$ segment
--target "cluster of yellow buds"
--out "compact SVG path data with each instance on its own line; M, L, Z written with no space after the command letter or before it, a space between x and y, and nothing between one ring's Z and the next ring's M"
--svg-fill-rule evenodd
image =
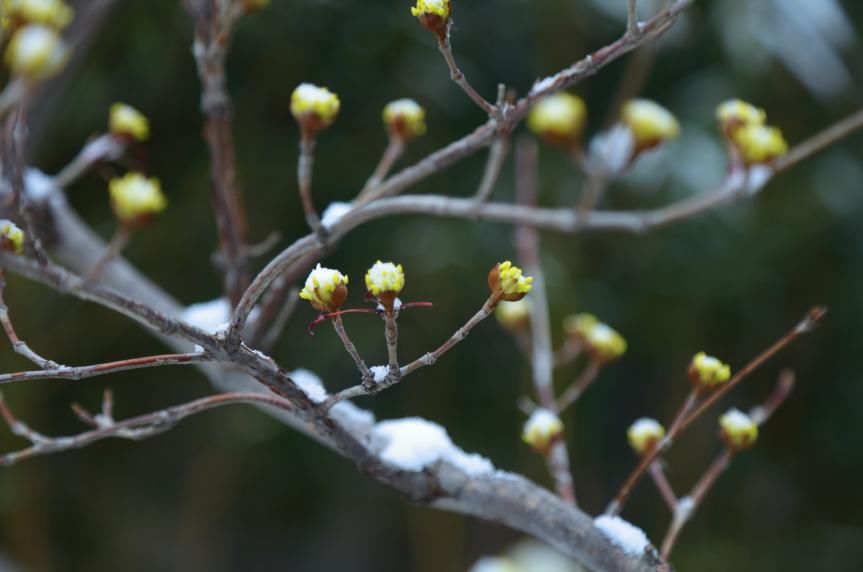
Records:
M489 287L493 294L497 296L499 300L510 302L521 300L530 291L532 287L533 278L523 275L522 269L513 265L509 260L497 264L489 271L487 279Z
M130 172L122 177L113 179L109 183L109 191L112 208L116 216L125 227L132 229L139 227L149 222L154 215L165 209L167 202L158 179L146 177L140 173Z
M767 118L765 111L739 99L734 99L721 103L717 109L717 117L722 131L734 147L745 165L765 164L787 153L788 145L779 129L765 124Z
M543 454L547 452L550 446L561 434L564 428L563 423L555 413L547 409L541 408L537 408L530 416L523 426L522 436L522 440L529 445L535 450Z
M569 316L564 319L563 326L566 333L573 336L582 344L593 359L602 363L609 362L621 357L626 351L627 347L626 341L618 332L588 312Z
M368 292L376 299L385 305L388 309L392 307L396 298L403 288L405 281L405 275L401 264L397 265L391 262L384 263L379 260L366 272L365 278L365 282Z
M641 456L651 451L662 439L665 435L665 429L657 420L649 418L640 418L633 423L629 428L627 432L627 439L630 445L637 454Z
M518 331L528 326L530 322L530 304L525 298L517 301L505 304L499 304L495 310L495 316L502 327L510 331Z
M4 19L4 26L11 31L11 38L4 54L6 63L12 73L21 79L32 82L47 78L58 72L68 59L68 50L59 32L72 20L73 11L63 0L3 0L1 13Z
M425 110L417 102L411 99L404 98L390 102L384 107L382 116L385 127L390 135L406 141L426 133Z
M528 128L544 140L554 145L569 146L578 142L581 138L586 121L587 114L586 105L582 99L574 95L564 92L560 92L543 98L531 110L527 119Z
M731 450L735 452L746 450L754 445L758 436L758 426L751 417L735 408L731 408L719 418L720 432L720 437L727 447Z
M110 133L116 137L126 140L132 140L145 141L149 136L149 122L147 117L131 106L119 102L114 104L110 107L109 120L109 127Z
M432 32L441 39L445 39L451 12L450 0L417 0L416 6L411 8L411 14L417 18L422 26Z
M314 308L322 312L332 312L337 311L347 298L348 292L347 286L349 277L336 270L323 267L319 264L311 272L307 278L304 286L299 294L300 298L308 300Z
M731 369L729 365L724 363L717 358L712 356L708 356L705 352L698 352L692 359L688 368L688 376L698 389L710 390L728 381L731 375Z
M641 151L653 148L678 137L680 133L680 127L678 121L670 111L655 102L644 99L632 99L625 103L621 110L621 121L629 130L633 138L635 154Z
M0 249L20 255L24 250L24 232L12 221L5 219L0 219Z
M303 131L304 136L313 137L331 125L335 120L340 108L340 101L337 95L326 88L317 86L310 83L302 83L293 91L291 99L291 111Z

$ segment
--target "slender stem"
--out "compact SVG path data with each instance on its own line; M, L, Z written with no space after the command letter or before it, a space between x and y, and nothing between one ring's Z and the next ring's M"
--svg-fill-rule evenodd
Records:
M566 441L562 439L557 439L552 444L546 457L547 466L555 485L555 490L562 500L574 506L576 505L575 487L570 467L570 463Z
M567 337L562 345L554 354L554 367L559 368L567 365L575 361L581 354L583 350L582 344L575 338L571 336L567 336Z
M491 145L482 178L475 194L474 199L478 205L486 202L490 199L492 195L509 151L510 141L508 135L500 135Z
M782 337L752 360L736 373L731 379L705 399L672 430L669 430L665 438L653 450L642 457L640 462L630 474L614 498L606 509L606 514L614 515L619 513L629 496L632 490L644 474L652 462L656 460L660 454L669 447L676 437L686 429L689 425L738 384L744 380L756 369L803 334L810 332L823 317L826 312L824 308L817 307L810 310L806 317Z
M394 310L389 309L384 313L385 329L385 334L388 356L389 374L387 375L395 381L400 373L397 354L398 334L396 315Z
M340 315L335 315L330 319L337 334L349 355L350 355L361 374L363 379L363 384L368 388L373 387L373 376L348 335L344 327L342 319Z
M438 39L438 47L446 62L450 72L451 79L458 84L465 93L485 112L490 115L494 113L497 109L494 105L489 102L476 91L466 78L464 74L459 68L454 58L450 41L450 32L452 20L449 21L444 37Z
M132 234L132 230L121 222L118 226L103 254L90 270L84 280L90 282L97 281L107 265L118 256L123 251L130 241Z
M637 0L627 0L627 34L631 37L636 38L640 33L637 9Z
M121 156L125 148L124 142L110 134L104 134L86 143L76 157L59 172L53 178L57 188L66 189L79 179L95 164L107 160L113 160Z
M684 402L681 406L670 424L668 432L669 435L675 435L679 432L680 426L696 405L700 392L698 389L693 389L687 396Z
M211 355L201 352L192 352L194 353L165 354L134 358L91 365L73 367L67 366L60 366L46 360L48 366L40 370L0 374L0 384L4 384L22 381L29 381L53 379L78 380L129 370L169 365L177 365L194 364L213 361L215 359Z
M85 411L83 417L90 417L96 425L96 429L75 435L54 438L38 433L17 418L0 395L0 415L14 434L32 442L30 447L0 456L0 466L12 465L33 457L73 449L78 449L100 440L111 437L135 440L139 440L165 432L189 416L221 406L238 403L255 403L268 405L290 412L293 408L289 401L273 395L250 392L239 392L212 395L183 404L120 421L113 421L110 410L110 405L105 406L101 415L93 416Z
M665 473L661 460L652 462L648 470L655 484L667 506L674 512L678 503L677 497Z
M361 205L373 200L376 196L371 192L378 187L404 152L405 143L403 138L395 134L391 134L387 145L373 173L367 181L354 202L355 206Z
M0 119L11 111L27 93L27 85L19 76L8 83L0 94Z
M301 138L300 143L300 151L298 165L298 185L301 202L305 215L306 221L313 232L320 236L324 231L318 214L314 206L311 193L314 156L315 138L309 135L304 133Z
M609 179L606 173L600 169L591 169L587 181L587 188L577 206L578 213L583 215L593 210L600 201L605 192L608 187Z
M499 298L493 294L486 301L478 312L471 317L466 323L453 333L451 337L433 352L427 353L410 363L402 367L400 373L400 378L403 378L422 367L432 365L444 354L459 342L466 338L473 328L492 313L499 302Z
M15 352L29 360L39 367L45 370L59 367L57 363L41 356L31 349L26 342L20 339L17 334L11 321L4 297L6 282L5 272L0 268L0 321L7 336ZM1 381L3 376L0 376Z
M562 412L577 401L590 385L595 381L602 366L601 362L595 360L591 360L579 376L556 400L556 411Z

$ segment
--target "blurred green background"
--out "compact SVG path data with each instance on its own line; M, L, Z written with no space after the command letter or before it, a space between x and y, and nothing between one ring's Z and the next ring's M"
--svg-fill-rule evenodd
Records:
M541 234L553 322L574 311L593 311L625 335L631 348L565 418L579 499L587 512L599 513L635 462L623 436L630 421L644 415L668 419L689 389L683 370L694 352L704 349L739 367L790 327L815 303L830 306L823 327L759 371L722 405L746 408L766 397L782 366L798 371L798 389L763 431L758 447L736 460L684 533L672 559L680 570L863 570L863 391L859 364L863 310L863 138L857 136L777 178L759 198L718 210L646 236ZM498 526L410 505L341 459L249 407L202 414L162 436L139 443L112 441L0 470L0 548L11 570L328 570L445 572L466 570L480 555L502 552L520 536ZM428 134L410 145L404 166L473 129L484 117L450 80L431 36L409 15L410 1L274 0L270 7L239 22L229 59L229 88L234 100L238 167L255 242L277 229L288 243L306 232L296 192L297 129L288 109L291 91L303 80L325 85L341 96L343 112L318 144L313 195L318 206L354 197L386 144L379 111L388 100L411 96L427 107ZM740 96L763 106L793 144L860 107L863 64L856 32L863 23L863 5L852 0L699 0L661 46L642 93L674 110L683 124L684 138L646 160L608 194L604 208L646 208L710 189L724 175L723 153L713 125L713 107L728 96ZM104 177L133 165L162 178L171 207L132 242L127 257L185 304L217 298L221 279L208 261L216 243L188 18L177 0L119 1L72 73L49 84L34 114L32 164L50 173L58 171L91 135L104 130L108 105L121 99L150 116L154 137L125 163L91 174L70 190L70 200L106 239L113 230ZM512 229L504 225L415 217L375 221L351 233L325 263L350 274L353 304L361 305L360 276L377 259L401 261L407 273L406 300L432 300L435 307L402 314L400 354L408 359L436 346L480 306L486 294L485 272L495 261L513 256ZM382 418L420 415L444 424L458 445L490 457L497 466L549 484L542 461L519 442L522 415L514 404L530 388L529 369L508 335L488 320L437 364L377 398L358 401ZM455 55L478 90L491 98L499 81L524 94L533 82L614 39L622 31L621 0L482 1L456 4ZM21 337L59 363L82 364L160 352L160 344L123 317L12 277L6 296ZM120 418L174 404L212 391L195 369L178 367L125 373L79 383L54 381L8 386L3 394L23 419L49 435L82 430L67 406L73 401L96 408L102 388L114 387ZM303 330L315 314L303 304L273 352L285 368L309 367L333 390L355 382L354 368L328 327L311 338ZM719 449L713 415L696 425L669 454L669 477L681 493L689 488ZM583 183L565 155L541 148L541 203L572 205ZM574 89L588 101L592 133L601 127L630 59L625 58ZM478 184L485 154L479 154L424 182L413 190L468 197ZM660 542L669 514L651 485L644 482L623 514ZM382 326L374 317L358 315L346 324L370 363L385 361ZM504 172L494 199L512 200L512 164ZM3 372L28 367L5 347L0 360ZM1 430L3 451L25 445ZM561 388L578 371L570 367L557 376Z

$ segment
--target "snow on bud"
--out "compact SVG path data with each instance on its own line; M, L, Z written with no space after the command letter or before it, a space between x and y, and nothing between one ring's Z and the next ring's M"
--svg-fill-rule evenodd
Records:
M365 278L365 283L368 290L371 295L376 298L388 298L391 300L397 296L404 286L405 280L405 276L401 264L397 265L391 262L384 263L379 260L367 271Z
M635 452L640 456L652 450L665 435L665 429L659 422L654 419L648 418L640 418L633 423L629 428L627 432L627 438L628 442Z
M310 83L302 83L293 91L291 99L291 111L304 133L312 137L330 126L334 121L340 109L340 101L337 95L323 87L319 87Z
M337 310L344 302L347 297L348 291L347 287L348 277L337 270L326 268L319 264L310 273L299 295L302 299L308 300L313 307L322 312L332 312Z
M692 359L689 366L688 371L689 378L697 387L708 390L716 387L728 381L731 375L731 371L730 366L722 362L718 359L712 356L708 356L705 352L698 352Z
M506 558L486 556L480 559L470 568L468 572L518 572L519 570L517 566L510 560Z
M510 331L517 331L528 326L530 319L530 304L526 299L522 299L506 304L499 304L495 310L495 316L502 327Z
M551 444L562 432L564 427L562 422L556 414L548 409L538 408L531 415L524 425L522 433L522 440L537 451L543 453L547 452Z
M19 255L23 253L24 249L24 232L13 222L7 219L0 219L0 249Z
M642 99L634 99L625 103L621 111L621 120L629 129L635 141L636 151L646 150L678 137L680 130L679 123L672 113L653 101Z
M383 109L383 120L385 127L390 134L399 137L404 140L410 140L425 133L426 129L425 118L425 110L415 100L404 98L390 102Z
M490 271L488 275L488 285L494 295L498 295L500 300L511 302L521 300L531 290L533 279L532 277L524 276L521 269L515 266L509 261L505 261L495 265Z
M417 0L416 6L411 8L411 14L417 18L422 26L437 35L440 39L444 39L446 35L446 31L451 13L450 0Z
M585 104L581 98L565 92L560 92L541 99L531 110L527 119L528 128L537 135L550 143L560 145L568 145L578 141L582 134L585 125L587 113Z
M728 137L739 128L748 125L763 125L766 120L766 114L764 110L740 99L731 99L720 104L717 108L716 113L717 119L723 132Z
M733 451L737 452L745 450L753 446L757 439L758 435L758 426L749 416L735 408L731 408L719 418L720 432L720 436L727 447Z
M119 102L114 104L110 107L109 120L109 129L112 134L119 137L143 141L149 137L149 122L147 117L131 106Z
M13 28L20 24L38 24L61 30L72 20L73 10L61 0L5 0L0 10L6 18L10 20Z
M31 24L18 29L13 35L5 52L5 61L13 73L29 80L39 80L52 76L60 70L67 60L67 48L56 30L48 26L37 24Z
M601 322L593 314L583 313L566 317L563 326L567 333L576 337L584 346L593 359L602 362L612 361L622 356L627 348L627 342L618 332L606 324Z
M749 124L736 129L731 136L731 140L737 149L745 165L762 164L767 163L787 153L788 146L780 130L776 127L753 124Z
M112 208L117 218L125 225L132 228L144 225L149 222L154 215L164 210L167 205L167 200L162 192L159 180L155 178L148 178L139 173L131 172L120 178L112 179L109 183L109 192Z

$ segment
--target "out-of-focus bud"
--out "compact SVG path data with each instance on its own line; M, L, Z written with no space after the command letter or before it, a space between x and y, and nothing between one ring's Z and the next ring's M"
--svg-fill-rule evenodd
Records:
M24 232L12 221L5 219L0 219L0 248L4 251L11 252L18 255L22 254L24 250Z
M723 133L729 138L739 128L748 125L763 125L766 120L766 115L765 111L747 102L737 99L731 99L720 104L717 108L716 115Z
M148 118L131 106L123 103L115 103L110 107L109 122L109 129L112 134L121 138L142 141L146 140L149 136L149 123Z
M744 164L748 165L768 163L788 152L788 146L780 130L776 127L753 124L740 127L733 132L731 140L737 149Z
M335 120L340 108L340 101L337 95L325 88L308 83L302 83L293 91L291 99L291 111L306 136L313 137L331 125Z
M618 332L606 324L601 322L592 314L583 313L569 316L564 319L564 329L567 333L576 337L584 346L586 350L594 360L604 363L612 361L622 356L627 348L627 342Z
M14 74L31 81L45 79L57 73L63 66L67 59L67 49L58 32L54 29L45 25L31 24L18 29L13 35L5 52L5 59L8 66Z
M495 315L501 326L510 331L518 331L528 326L530 322L530 304L527 300L523 299L514 302L498 305L495 311Z
M691 381L700 389L710 390L728 381L731 375L731 371L730 366L722 362L717 358L708 355L704 352L698 352L692 359L688 368L688 375Z
M488 556L480 559L470 568L468 572L519 572L519 571L515 564L510 559L499 557L492 557Z
M679 136L680 130L679 123L671 112L653 101L642 99L634 99L625 103L621 111L621 120L629 129L632 134L635 144L635 153L656 147Z
M32 24L41 24L59 30L65 27L71 20L73 16L73 11L63 0L5 0L0 8L0 12L4 17L9 19L10 27L15 28L21 25Z
M167 200L162 192L159 180L155 178L148 178L139 173L131 172L120 178L112 179L109 183L109 191L112 208L117 218L128 228L136 228L147 224L154 215L164 210L167 205Z
M436 35L440 39L444 40L451 13L451 6L449 0L417 0L416 6L411 8L411 14L417 18L421 25Z
M383 114L383 120L385 127L390 134L406 141L412 139L425 133L426 129L425 118L425 111L415 100L404 98L390 102L384 107Z
M299 295L302 299L308 300L313 307L322 312L332 312L337 311L347 298L348 291L347 287L348 277L337 270L326 268L319 264L310 273Z
M758 426L749 416L735 408L731 408L719 418L720 432L720 437L727 447L733 451L737 452L745 450L753 446L757 440L758 434Z
M538 408L531 415L524 425L522 433L522 440L529 445L535 450L541 453L546 453L552 443L562 432L564 427L562 422L558 416L552 411L542 408Z
M528 128L549 143L564 146L568 146L580 141L585 125L587 113L585 104L581 98L565 92L560 92L541 99L531 110L527 119Z
M637 454L641 456L650 451L660 442L665 435L665 429L659 422L654 419L648 418L640 418L633 423L629 428L627 432L627 439L630 445Z
M520 300L529 292L532 287L533 277L524 276L521 269L515 266L509 261L505 261L495 265L488 274L488 285L493 294L498 295L502 301L512 302Z

